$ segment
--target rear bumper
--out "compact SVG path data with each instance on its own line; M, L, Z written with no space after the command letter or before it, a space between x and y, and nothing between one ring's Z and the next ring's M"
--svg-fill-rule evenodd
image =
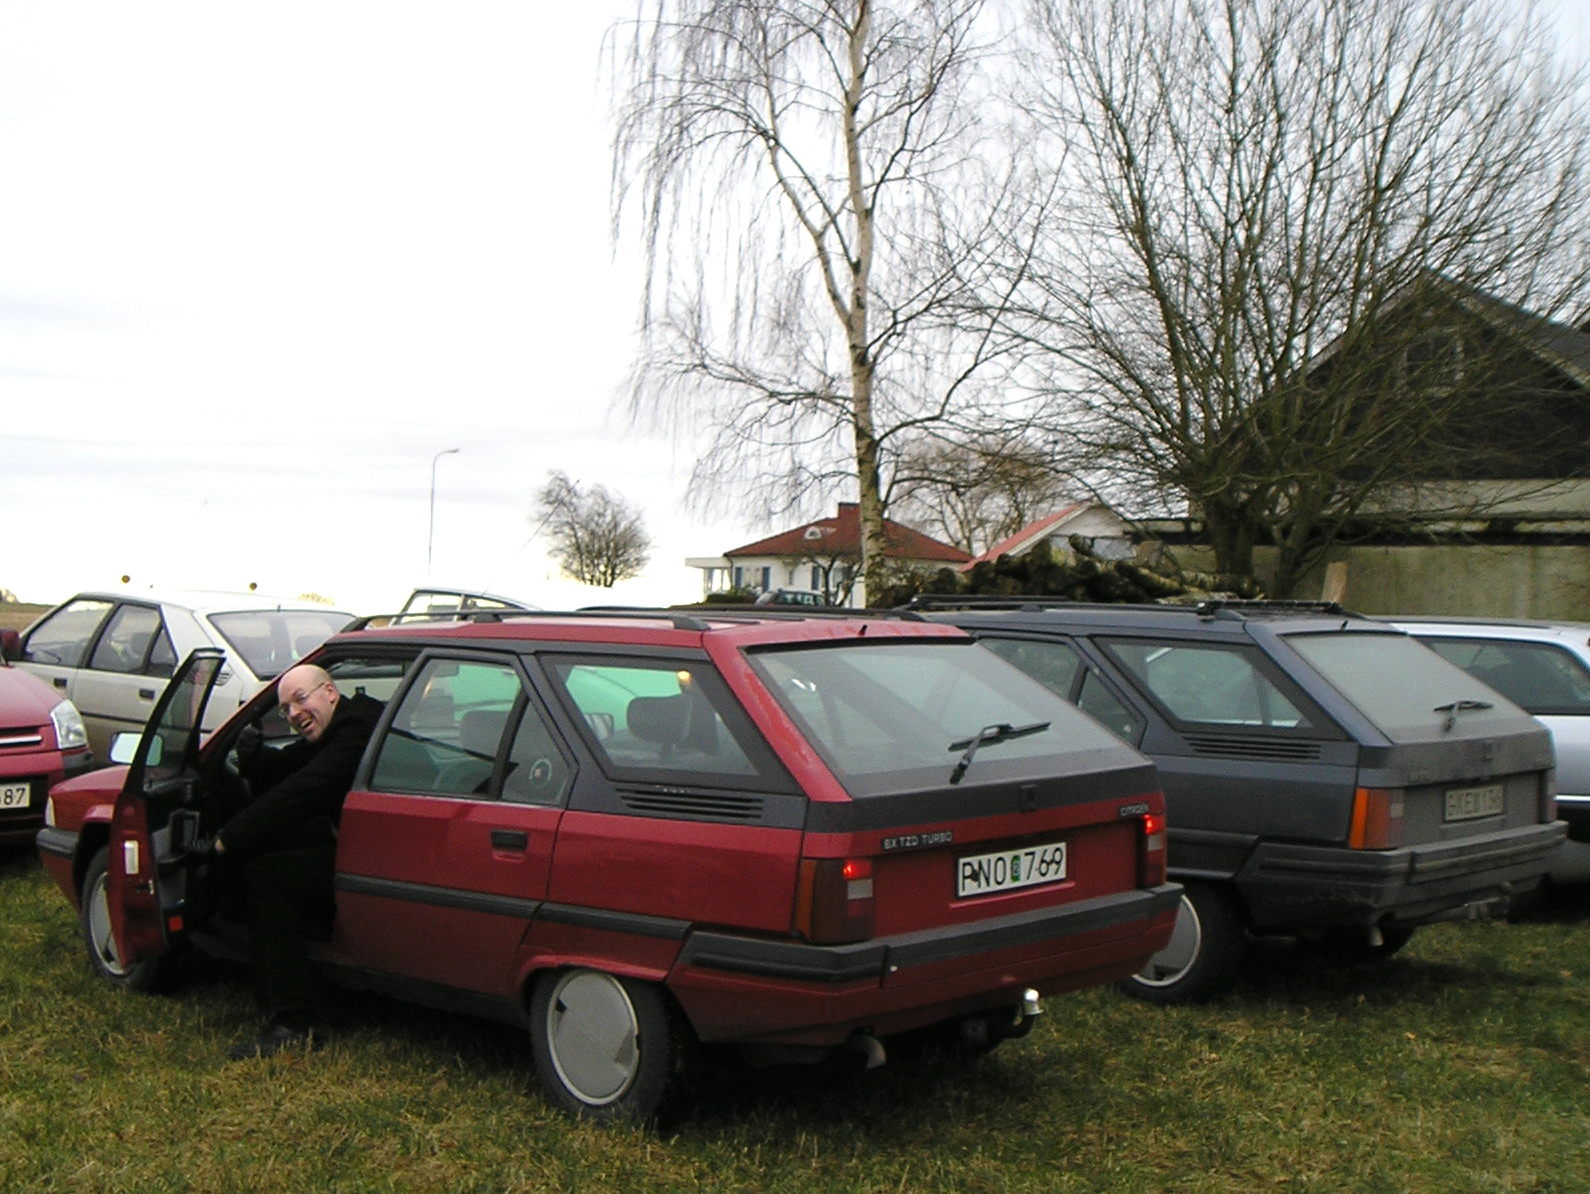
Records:
M1437 844L1378 851L1272 843L1260 844L1234 879L1248 905L1255 927L1283 929L1335 925L1414 925L1504 912L1514 896L1533 890L1545 875L1566 836L1567 826L1559 821Z
M859 1029L883 1035L926 1025L961 1014L1019 1002L1025 987L1049 994L1107 983L1136 971L1167 942L1180 901L1181 885L1171 884L971 924L835 946L700 930L688 936L668 981L702 1039L836 1045Z

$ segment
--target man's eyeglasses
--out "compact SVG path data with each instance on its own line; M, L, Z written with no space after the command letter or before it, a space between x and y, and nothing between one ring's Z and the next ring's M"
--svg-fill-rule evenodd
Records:
M311 698L323 688L333 687L329 682L315 686L307 691L301 691L295 694L278 706L278 712L284 718L289 718L295 710L305 707Z

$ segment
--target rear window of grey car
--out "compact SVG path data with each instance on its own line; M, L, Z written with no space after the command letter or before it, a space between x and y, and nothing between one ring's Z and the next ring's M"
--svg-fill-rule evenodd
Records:
M1477 638L1438 638L1420 634L1420 641L1455 665L1484 682L1532 714L1547 716L1590 716L1590 672L1575 654L1551 643Z
M1055 757L1081 751L1122 749L1116 737L1039 683L971 641L946 643L896 642L863 645L856 643L758 651L751 658L764 682L852 796L863 797L946 786L958 768L968 782L1053 773Z
M1291 634L1283 640L1391 740L1424 740L1448 732L1457 725L1486 727L1522 716L1521 709L1409 636L1398 634L1342 632L1323 634Z

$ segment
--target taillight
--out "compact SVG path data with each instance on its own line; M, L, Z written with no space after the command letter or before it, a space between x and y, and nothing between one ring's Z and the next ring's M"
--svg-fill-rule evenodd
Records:
M1403 835L1404 793L1399 790L1360 788L1355 791L1348 840L1349 847L1357 849L1385 849L1401 846Z
M872 864L869 859L808 859L802 861L796 911L796 930L808 940L820 944L840 944L865 940L874 934L874 910Z
M1150 887L1162 884L1167 880L1167 835L1166 818L1164 814L1149 813L1140 816L1139 869L1142 887Z

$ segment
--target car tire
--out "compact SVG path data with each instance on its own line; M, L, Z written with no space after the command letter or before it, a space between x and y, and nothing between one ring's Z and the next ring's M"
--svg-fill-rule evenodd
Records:
M80 925L90 964L98 975L117 986L132 990L147 991L160 987L169 973L169 959L165 957L148 958L130 965L123 963L117 953L111 927L108 893L108 849L101 848L92 858L85 872L80 892Z
M538 1079L548 1098L561 1109L581 1119L652 1124L671 1091L682 1066L687 1029L675 1016L663 992L653 984L590 969L578 968L545 973L534 984L530 1008L532 1045Z
M1167 1005L1199 1001L1232 988L1243 965L1247 946L1247 929L1239 899L1228 888L1195 882L1185 883L1172 938L1141 971L1117 984L1123 993L1148 1002Z

